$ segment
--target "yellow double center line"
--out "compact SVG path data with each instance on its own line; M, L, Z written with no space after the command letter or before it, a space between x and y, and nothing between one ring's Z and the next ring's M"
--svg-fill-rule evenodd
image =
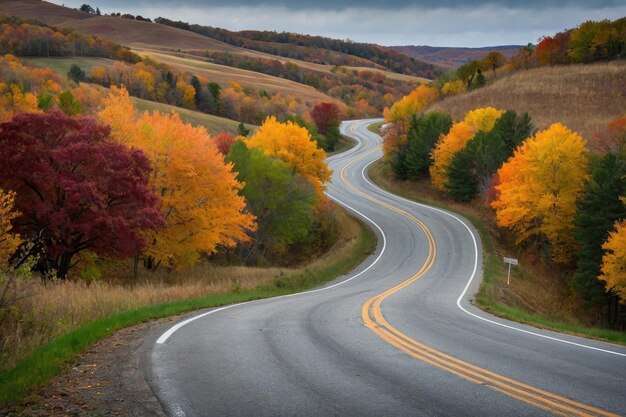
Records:
M417 273L405 281L366 301L362 308L362 315L365 325L382 339L403 351L412 357L423 361L474 383L486 386L516 399L557 415L570 416L601 416L620 417L596 407L583 404L498 374L456 358L418 342L412 339L389 324L382 314L381 305L384 300L421 278L432 268L437 254L435 238L425 224L409 213L399 208L384 202L357 189L345 178L345 171L350 165L366 157L377 150L374 149L345 165L341 171L340 176L343 182L354 192L373 202L397 213L407 218L416 224L425 234L428 244L428 253L425 261Z

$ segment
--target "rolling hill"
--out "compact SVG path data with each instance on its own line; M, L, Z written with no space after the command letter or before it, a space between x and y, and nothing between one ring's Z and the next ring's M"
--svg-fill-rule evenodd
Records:
M536 128L544 129L556 122L560 122L579 133L589 142L593 139L594 133L606 127L609 122L626 114L626 62L618 62L536 68L526 71L518 71L498 79L482 88L437 102L427 109L446 112L456 120L462 119L467 112L476 108L489 106L529 113Z
M23 19L30 19L61 28L70 28L80 33L98 36L129 47L135 52L156 62L165 64L179 72L196 74L227 88L232 81L250 90L291 97L311 108L318 102L342 102L351 108L361 99L370 104L361 105L359 114L366 116L382 111L390 93L396 100L411 90L419 83L429 81L421 77L393 72L373 62L355 57L352 63L359 66L339 66L316 62L310 62L239 47L190 31L166 25L113 16L99 16L38 0L10 0L0 2L0 13L8 14ZM316 56L339 53L321 48L306 47L317 50Z
M0 2L0 12L16 16L25 19L35 19L47 24L62 27L69 27L83 33L88 33L103 37L138 50L157 50L167 54L184 53L203 56L212 52L221 52L253 58L277 60L284 63L291 62L302 68L324 73L330 73L334 65L311 62L262 52L233 45L189 31L166 25L108 16L98 16L39 0L11 0ZM378 71L393 77L394 72L388 71L380 65L376 66L370 61L351 56L354 65L343 65L348 68L357 67L364 67L367 62L371 64L369 69L376 67ZM417 76L403 76L406 80L419 81L425 78Z
M414 46L394 46L392 48L408 56L427 62L431 64L440 66L448 70L455 69L470 60L479 60L488 53L492 51L496 51L502 53L508 60L517 53L522 46L516 45L505 45L503 46L484 47L478 48L452 47Z

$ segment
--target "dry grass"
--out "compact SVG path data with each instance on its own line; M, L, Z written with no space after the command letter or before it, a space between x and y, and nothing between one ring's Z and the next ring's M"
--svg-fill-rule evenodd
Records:
M560 122L579 133L588 141L592 140L594 132L601 130L611 121L626 114L626 62L614 62L588 65L576 65L538 68L526 71L520 71L503 77L483 88L461 95L449 98L430 107L429 110L449 112L454 120L460 120L470 110L480 107L490 106L529 113L536 128L544 129L555 122Z
M12 368L16 362L27 356L38 347L59 336L95 320L142 307L181 300L195 299L209 295L241 292L272 286L277 279L285 281L305 275L316 275L326 268L354 256L353 252L362 241L360 224L341 210L337 212L337 220L340 225L340 238L328 252L304 266L296 268L260 268L237 266L217 266L205 263L193 269L178 273L143 273L139 283L122 285L117 282L129 282L126 278L115 275L128 274L129 264L104 268L107 279L88 284L80 281L57 282L44 284L38 279L32 279L24 285L31 295L19 301L9 313L9 317L0 323L0 371Z

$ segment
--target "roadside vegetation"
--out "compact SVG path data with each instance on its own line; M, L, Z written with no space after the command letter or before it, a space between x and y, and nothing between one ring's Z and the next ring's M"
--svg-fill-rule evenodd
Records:
M588 22L549 41L525 48L509 62L495 52L446 74L387 48L306 36L252 31L235 33L163 20L158 24L134 15L102 16L88 4L80 12L47 4L56 22L85 24L83 31L0 15L0 294L0 406L18 400L59 372L86 347L122 327L196 309L286 294L317 286L349 271L376 248L374 234L331 203L323 192L332 174L324 161L328 153L352 146L338 131L341 119L385 115L385 162L371 173L377 182L396 193L454 207L472 219L481 231L487 249L484 282L476 301L485 309L516 320L624 343L624 327L625 265L626 126L621 85L625 68L622 62L594 62L621 59L623 22ZM92 34L105 19L110 35L143 45L141 55L122 45ZM521 258L510 286L503 285L501 255ZM188 50L157 45L165 33ZM277 58L236 46L243 42ZM439 77L427 85L424 75ZM26 9L41 14L38 5Z
M622 61L596 63L620 58L612 52L612 42L623 42L608 36L592 55L590 43L580 44L581 35L594 27L597 35L624 25L624 18L613 22L587 22L567 33L560 50L565 56L558 66L541 59L544 39L536 49L529 47L509 62L495 60L491 80L483 79L489 56L472 68L462 67L443 85L421 86L386 110L383 137L384 164L373 171L375 179L391 191L444 204L479 220L488 251L485 265L486 277L476 301L483 308L509 318L551 328L624 342L623 332L626 321L626 282L623 237L626 214L626 113L620 91L626 67ZM521 266L516 268L510 287L502 282L502 256L519 258ZM461 89L451 95L449 89L457 82Z
M259 127L194 111L210 96L226 100L229 93L213 95L210 82L194 89L195 79L187 74L161 91L174 98L156 102L150 83L135 83L140 75L149 81L152 64L139 63L141 70L131 64L100 57L91 58L119 69L132 69L117 83L93 84L79 65L54 60L56 71L41 64L47 61L36 57L26 61L9 54L0 57L0 161L4 166L0 178L0 404L16 401L63 369L68 362L95 341L124 326L200 308L291 293L319 285L351 270L374 250L376 243L373 233L332 204L323 193L331 174L325 162L326 152L351 145L339 133L341 108L332 102L316 103L302 116L294 104L288 113L265 117ZM18 28L25 33L64 33L40 25L25 23ZM5 35L18 30L13 20L7 21ZM243 92L234 99L237 105L246 102ZM131 97L125 81L132 87L136 97ZM96 64L89 73L99 74Z

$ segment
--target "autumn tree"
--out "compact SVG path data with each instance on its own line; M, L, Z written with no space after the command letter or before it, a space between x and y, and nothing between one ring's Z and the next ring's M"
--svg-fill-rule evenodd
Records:
M303 176L314 188L318 197L323 199L323 192L325 185L330 179L332 173L328 168L325 162L326 153L317 146L306 129L291 122L281 123L275 117L269 116L255 134L245 142L249 148L260 148L267 154L278 158L285 162L296 172Z
M577 204L577 211L574 223L576 228L574 235L580 246L577 256L576 271L572 278L572 286L585 300L593 304L599 305L608 299L603 284L596 278L599 276L604 252L601 246L607 239L616 221L626 218L626 205L620 200L621 196L626 195L626 161L618 156L608 152L600 159L596 158L591 165L591 178L585 188L584 194Z
M312 110L311 115L314 121L318 131L323 137L322 141L324 150L329 151L333 151L336 143L340 137L339 124L340 126L339 113L339 108L333 103L324 103L318 103Z
M229 133L225 132L221 132L212 138L212 139L216 146L219 152L224 156L228 155L229 152L232 146L236 141L235 137Z
M440 189L445 190L445 185L448 181L447 170L455 153L465 148L468 142L475 136L477 132L487 132L491 130L502 113L501 111L491 107L474 109L466 114L464 121L454 124L446 135L442 135L437 142L431 154L433 162L429 169L433 184Z
M519 243L528 241L534 237L540 243L544 240L548 243L553 260L558 263L568 263L577 247L574 235L574 216L576 212L576 201L583 191L587 172L588 161L586 154L585 142L579 135L557 122L546 130L539 132L520 146L498 172L500 183L497 187L499 198L491 204L496 211L498 225L513 230Z
M218 246L233 247L239 242L248 240L246 232L254 229L254 217L245 211L245 200L237 194L241 187L229 165L225 164L222 156L204 128L194 127L181 121L177 114L166 115L156 112L152 114L145 113L138 121L139 127L130 144L144 151L153 164L151 185L161 198L159 209L167 221L167 227L161 230L148 232L149 244L145 251L147 268L154 269L160 265L172 268L184 268L193 265L202 253L210 254L216 251Z
M466 87L468 90L472 88L472 84L476 75L481 68L480 62L473 60L462 65L456 70L456 74L460 80L464 82Z
M533 128L527 113L520 116L514 111L506 111L496 120L491 131L479 131L467 144L461 156L454 155L447 171L448 181L445 186L453 198L459 201L471 201L479 192L484 193L488 190L492 182L492 176L512 154L514 149L525 139L531 135Z
M495 77L496 73L496 69L502 66L506 61L505 56L501 53L497 51L492 51L482 58L481 62L481 66L486 69L491 70Z
M248 148L243 141L238 141L231 148L226 159L234 164L234 169L237 173L237 180L244 184L239 194L245 197L248 210L256 216L257 229L251 232L252 242L242 246L242 259L246 262L257 262L270 256L283 254L288 246L303 240L310 232L314 219L314 208L317 201L313 187L286 163L275 157L268 156L259 148Z
M475 134L475 130L471 125L464 121L453 124L448 133L440 138L436 144L431 154L433 162L429 169L430 174L433 185L440 189L445 190L445 185L448 181L447 170L454 156L454 154L462 150Z
M439 91L435 88L421 84L417 88L407 95L403 97L397 102L386 112L385 119L386 123L396 123L400 130L401 135L407 134L406 133L411 115L420 113L425 108L439 99Z
M70 91L65 91L58 95L58 106L61 111L70 116L74 116L79 115L85 113L82 105L74 96Z
M594 137L590 147L592 151L599 153L605 153L609 152L626 159L626 115L610 122L606 128L594 134Z
M556 34L554 37L547 36L542 38L537 45L535 49L535 53L538 60L541 65L550 65L565 64L569 62L568 52L569 34L561 32Z
M13 230L12 221L21 214L15 210L15 192L5 192L0 188L0 274L8 267L10 258L16 251L22 241L19 234L16 234Z
M15 116L13 120L0 125L0 163L4 168L0 173L0 185L16 192L15 205L21 215L13 220L16 231L33 242L32 253L38 260L36 269L46 275L53 273L61 278L65 278L75 255L82 251L89 250L97 254L115 258L123 258L132 254L147 243L141 233L163 226L163 219L156 207L158 199L149 186L150 163L141 151L131 150L110 140L108 127L98 125L93 118L72 118L59 111L43 114L26 114Z
M602 259L602 273L598 278L605 282L606 291L613 291L618 294L622 302L626 302L626 222L620 221L615 224L615 230L610 233L608 240L604 243L602 247L606 252Z

